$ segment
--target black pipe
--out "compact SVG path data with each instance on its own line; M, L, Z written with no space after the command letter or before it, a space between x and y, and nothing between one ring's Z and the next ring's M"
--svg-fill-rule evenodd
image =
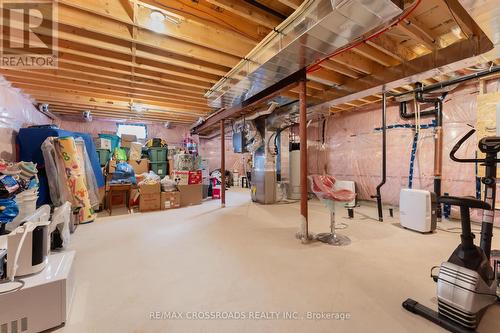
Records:
M381 222L383 222L383 214L381 194L381 188L386 182L386 153L387 149L386 144L386 128L387 130L386 121L386 93L384 92L382 99L382 178L381 183L377 185L376 190L376 195L371 197L377 199L377 204L379 220Z
M415 98L417 102L424 103L433 103L434 105L435 116L436 126L435 149L434 153L437 154L442 151L442 139L441 134L443 122L443 114L442 110L443 106L443 101L447 95L447 92L443 93L440 97L436 98L424 98L422 90L423 86L421 82L417 82L416 87ZM441 170L435 171L434 180L434 192L437 197L441 196ZM439 221L442 216L442 205L438 203L436 211L436 216ZM443 161L438 161L439 165L441 165Z
M500 66L493 66L489 68L489 69L471 74L452 79L447 81L441 82L436 83L431 85L418 87L413 90L401 93L393 94L394 93L389 93L390 96L397 97L413 93L422 92L420 93L429 92L447 87L453 85L465 82L471 80L483 77L492 74L500 72Z
M420 117L424 117L433 116L436 123L435 154L438 154L442 149L441 144L442 146L441 138L439 137L442 130L443 118L443 101L447 95L447 92L443 93L439 98L425 98L423 94L423 85L417 81L415 91L415 100L420 103L425 103L434 104L434 109L420 112ZM435 171L436 173L434 177L434 191L437 197L441 196L442 185L440 172ZM415 117L415 113L407 113L407 102L401 102L399 107L400 113L400 117L404 119L411 119ZM442 212L442 208L439 203L436 210L436 217L441 220ZM438 163L442 163L442 161L438 161Z
M400 103L399 107L400 117L407 120L414 119L415 115L415 113L408 113L407 108L407 102L405 101ZM436 107L435 105L433 109L420 112L420 117L424 117L435 116L437 112Z

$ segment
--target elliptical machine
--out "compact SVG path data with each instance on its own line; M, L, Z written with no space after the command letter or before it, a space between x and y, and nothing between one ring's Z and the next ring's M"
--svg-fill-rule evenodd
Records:
M447 261L441 264L438 275L433 277L437 284L438 312L426 307L411 299L404 301L402 305L406 310L417 314L431 321L452 332L461 333L475 331L487 307L497 301L498 271L496 262L493 269L490 263L491 244L494 216L496 189L496 166L500 161L496 156L500 151L500 137L495 136L482 138L478 145L480 151L486 154L485 159L465 159L457 158L455 154L464 142L475 133L474 128L460 139L450 152L450 158L454 161L461 163L482 163L485 167L485 176L481 180L485 187L485 196L484 201L469 197L461 197L443 196L438 199L438 203L459 206L461 215L461 242ZM474 235L471 231L470 208L483 209L480 246L474 245Z

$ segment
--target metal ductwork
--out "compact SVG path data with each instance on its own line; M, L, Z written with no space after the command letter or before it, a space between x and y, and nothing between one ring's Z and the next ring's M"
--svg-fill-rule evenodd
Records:
M213 86L205 95L209 101L209 105L216 108L227 108L239 104L263 90L269 87L299 70L314 63L341 48L349 44L370 31L382 25L402 13L402 9L395 4L396 0L306 0L296 11L269 34L241 61L222 79Z

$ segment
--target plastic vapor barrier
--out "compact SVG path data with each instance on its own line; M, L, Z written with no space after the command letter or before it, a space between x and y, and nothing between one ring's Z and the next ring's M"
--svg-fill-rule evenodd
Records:
M0 75L0 136L3 138L0 141L0 158L11 161L15 161L15 137L18 130L22 127L32 125L49 124L53 121L37 110L33 104L33 100L26 95L22 93L20 89L12 87L8 81L4 77Z

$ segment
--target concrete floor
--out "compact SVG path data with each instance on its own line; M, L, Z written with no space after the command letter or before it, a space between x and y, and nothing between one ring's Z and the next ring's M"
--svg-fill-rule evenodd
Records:
M429 277L429 269L448 257L459 241L459 235L442 231L429 235L424 235L399 228L397 219L388 219L383 223L375 222L376 210L367 203L356 210L355 220L342 219L350 226L341 232L352 239L352 244L346 247L332 247L319 243L303 245L293 237L299 226L299 205L295 204L265 206L251 203L247 190L233 189L228 192L227 207L220 210L218 201L209 201L197 206L144 214L119 215L101 218L93 224L80 226L74 235L71 247L78 251L75 263L77 286L69 321L59 332L268 332L444 332L440 328L402 309L401 302L410 296L426 305L435 307L435 284ZM218 311L235 316L241 314L257 317L280 315L280 319L224 320L189 320L185 318L199 311ZM311 230L315 232L328 230L328 213L318 200L310 202ZM500 325L500 307L491 307L483 320L479 332L497 332ZM348 320L308 320L308 312L326 313L335 312L348 313ZM165 319L166 314L160 314L160 319L150 319L151 312L181 312L183 319ZM286 310L298 318L285 320L281 317ZM457 225L451 222L442 222L441 228ZM493 247L500 248L500 237L496 237Z

